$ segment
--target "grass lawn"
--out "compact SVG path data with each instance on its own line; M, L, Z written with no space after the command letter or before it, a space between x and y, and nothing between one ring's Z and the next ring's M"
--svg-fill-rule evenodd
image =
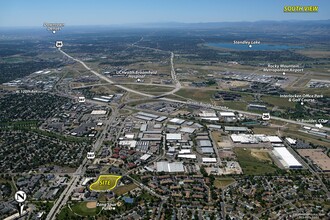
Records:
M263 160L259 157L260 158L254 157L251 153L251 149L241 148L234 148L234 151L238 159L238 161L243 170L243 173L247 175L263 175L269 173L274 173L274 172L280 168L278 168L268 160Z
M218 102L217 104L225 106L231 109L238 110L246 111L247 109L247 107L248 103L240 101L233 101L231 102L227 101L225 102Z
M92 216L97 215L101 208L100 207L96 208L88 208L86 204L90 202L79 202L71 206L72 211L77 214L83 216Z
M114 189L113 192L117 195L119 196L124 194L138 187L136 184L132 183L133 184L123 185L125 186L120 186Z
M214 182L214 187L218 189L222 189L234 182L236 181L234 179L229 177L230 178L216 178Z
M278 128L274 127L260 127L262 126L258 127L256 126L252 129L255 134L260 134L273 135L277 135L278 131Z
M284 108L295 108L295 102L290 102L289 103L288 98L283 98L276 96L278 97L272 96L262 96L262 100L265 102L275 106L277 106L283 109Z
M67 207L69 206L65 206L65 207L61 209L61 211L57 217L56 218L56 219L61 220L74 219L78 217Z
M174 93L183 97L191 99L197 101L201 102L210 103L213 95L216 91L215 90L211 90L195 89L181 89L176 93Z

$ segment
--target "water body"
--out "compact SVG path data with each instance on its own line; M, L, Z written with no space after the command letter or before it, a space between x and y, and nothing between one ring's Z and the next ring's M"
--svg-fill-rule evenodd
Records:
M205 45L209 46L219 48L234 50L247 51L277 51L282 50L297 49L301 49L304 47L298 46L282 45L262 44L253 44L250 48L248 44L243 44L223 43L208 43Z

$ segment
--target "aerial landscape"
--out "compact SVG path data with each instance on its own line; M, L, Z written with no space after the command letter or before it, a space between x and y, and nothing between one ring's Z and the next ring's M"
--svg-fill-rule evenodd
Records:
M157 1L95 1L67 2L60 0L56 2L60 9L53 11L51 2L14 0L0 2L0 219L57 219L61 220L74 219L94 220L117 219L149 219L166 220L199 219L203 220L236 219L330 219L330 9L330 2L313 0L309 1L232 1Z

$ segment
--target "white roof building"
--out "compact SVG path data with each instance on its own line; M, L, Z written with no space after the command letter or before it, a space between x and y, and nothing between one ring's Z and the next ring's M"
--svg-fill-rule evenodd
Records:
M104 102L111 102L109 101L111 100L102 98L96 97L94 97L93 100Z
M115 95L110 95L108 96L102 96L100 97L104 99L111 100L114 96Z
M174 119L170 119L169 122L176 124L179 124L180 125L184 123L185 121L185 120L177 118L172 118Z
M125 134L125 138L130 139L134 139L134 134Z
M277 136L267 136L267 137L269 141L269 142L274 143L282 143L282 140Z
M145 161L147 160L152 156L148 154L144 154L144 155L140 157L140 160Z
M179 153L178 158L193 159L196 159L196 155L194 154L180 154Z
M249 134L232 134L230 137L234 143L248 144L248 143L252 144L256 144L262 142L270 142L274 144L277 143L282 143L282 140L277 136L268 136L261 134L253 134L255 135Z
M168 172L173 173L180 172L184 172L184 167L182 162L174 162L170 163L165 161L159 161L161 162L157 162L156 165L157 172Z
M217 117L202 117L202 120L215 121L219 121L219 118Z
M298 141L291 138L287 137L289 138L284 139L291 145L295 145L297 142Z
M140 128L141 133L142 132L147 130L147 126L149 125L145 124L142 124Z
M222 117L235 117L235 113L233 112L219 112L219 115Z
M213 111L201 111L201 113L199 113L199 116L202 117L217 117L216 113Z
M202 162L205 163L216 163L217 161L217 159L215 158L202 158Z
M275 147L273 151L274 155L278 157L279 160L285 168L302 168L301 162L300 164L295 157L286 149L288 148L282 147Z
M119 142L119 145L122 146L126 146L130 148L135 148L137 143L138 142L134 140L130 140L126 141L123 140Z
M191 134L192 133L195 131L195 128L187 127L182 127L180 130L180 132L189 133Z
M94 110L90 113L93 115L104 115L108 112L105 110Z
M166 136L166 140L181 140L182 138L182 134L178 133L167 133Z
M191 152L191 150L189 149L183 149L179 151L179 154L190 154Z

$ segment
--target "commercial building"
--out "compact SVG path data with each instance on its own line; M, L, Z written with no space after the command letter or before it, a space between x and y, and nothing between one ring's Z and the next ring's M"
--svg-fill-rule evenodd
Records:
M233 112L219 112L219 115L222 117L235 117L235 113Z
M131 148L135 148L137 143L137 141L133 140L126 140L128 141L123 140L118 143L120 144L118 145L123 146Z
M234 143L249 144L255 144L263 142L269 142L275 145L283 142L282 141L278 136L268 136L261 134L254 134L256 135L248 134L233 134L229 137L231 137L231 139Z
M152 156L148 154L144 154L144 155L140 157L140 160L145 161L147 160Z
M195 130L194 128L188 127L182 127L180 130L180 132L192 134Z
M108 112L105 110L93 110L91 113L91 115L104 115Z
M203 148L204 147L212 147L212 144L210 140L200 140L199 142L198 140L199 146Z
M203 154L213 154L214 153L214 149L211 147L204 147L202 148L201 149Z
M158 122L162 122L166 120L168 118L165 116L161 116L157 118L156 121Z
M217 117L216 113L213 111L201 111L201 113L199 113L199 116L202 117L212 117L210 118L214 117Z
M216 163L217 161L217 159L215 158L202 158L202 162L205 163Z
M167 133L166 136L166 140L170 141L177 140L181 140L182 139L182 135L179 133Z
M279 160L284 167L290 169L299 169L304 167L297 161L297 159L286 149L288 148L282 147L275 147L273 151L274 154Z
M174 162L170 163L165 161L159 161L161 162L157 162L156 165L157 172L167 172L171 173L184 172L184 167L182 162Z
M196 159L196 155L194 154L180 154L179 153L178 158L193 159Z
M104 102L108 103L109 102L111 101L108 99L96 97L94 97L93 100Z
M283 141L277 136L267 136L267 137L269 141L269 142L274 143L282 143Z
M246 127L237 127L229 126L225 126L224 129L226 132L233 132L238 133L243 132L247 132L250 130Z
M285 139L285 142L291 146L293 146L297 144L297 140L295 140L291 138L290 139L289 137Z
M169 122L180 125L184 123L185 121L185 120L177 118L172 118L174 119L170 119Z

